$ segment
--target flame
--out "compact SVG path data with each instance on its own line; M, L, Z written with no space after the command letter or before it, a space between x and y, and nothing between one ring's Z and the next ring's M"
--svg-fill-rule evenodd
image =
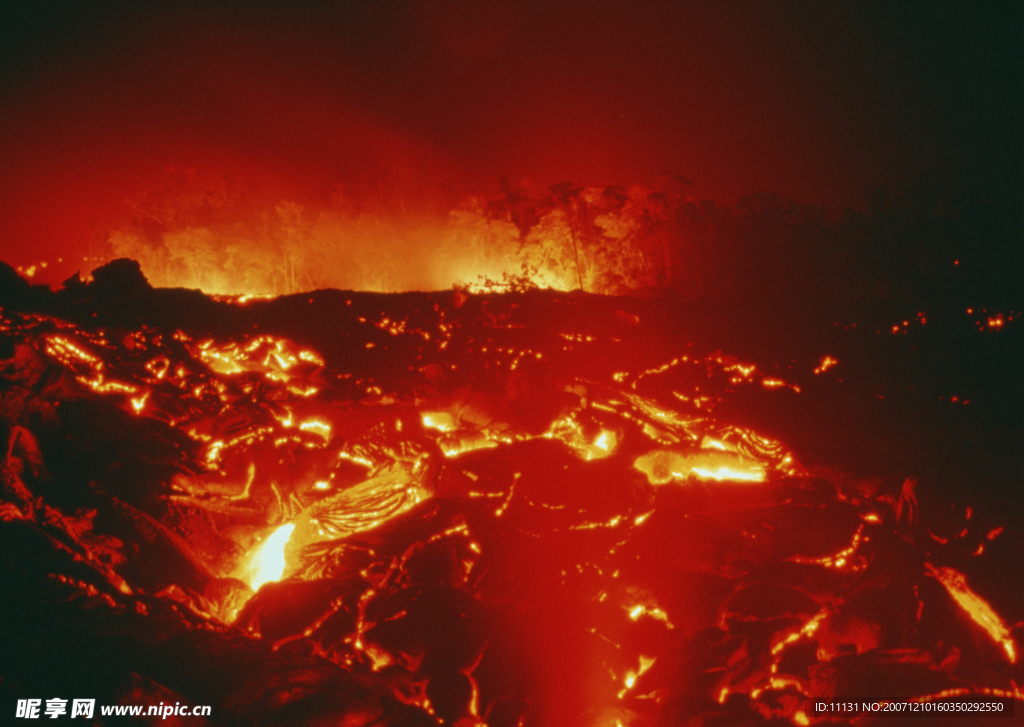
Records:
M255 591L268 582L280 580L286 568L285 549L296 527L292 522L278 527L266 540L254 554L250 586Z

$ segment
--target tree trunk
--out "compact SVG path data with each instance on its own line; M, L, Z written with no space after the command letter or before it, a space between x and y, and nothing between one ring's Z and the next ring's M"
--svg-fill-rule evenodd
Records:
M579 288L580 292L585 292L583 284L581 270L579 260L578 247L573 225L567 214L568 224L573 247L574 259L577 273Z

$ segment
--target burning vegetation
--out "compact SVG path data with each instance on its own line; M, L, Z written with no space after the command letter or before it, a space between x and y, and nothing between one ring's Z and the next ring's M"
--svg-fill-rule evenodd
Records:
M30 288L11 274L3 310L0 408L6 452L2 467L2 689L9 694L67 686L110 701L164 700L214 705L210 724L487 725L618 726L845 723L842 715L813 714L813 701L938 700L958 695L1022 701L1020 578L1003 569L1024 551L1018 525L960 512L937 521L921 505L913 476L856 478L801 461L786 444L739 420L737 402L756 410L788 411L850 366L837 350L783 367L743 359L690 341L662 302L542 291L379 294L327 290L267 300L247 296L211 299L195 291L153 289L132 262L120 259L55 293ZM560 270L567 288L614 290L619 283L601 276L592 229L621 240L636 234L620 214L636 199L565 188L528 224L521 200L470 212L490 226L505 218L521 245L538 225L560 225L581 257L524 271ZM658 284L675 269L654 251L607 266Z
M547 188L504 182L496 193L418 203L357 187L336 186L325 199L293 199L255 191L243 182L195 180L188 171L174 170L164 187L130 197L124 219L91 242L88 256L24 262L17 270L28 278L56 283L71 273L122 257L138 260L146 277L157 287L187 287L218 295L279 295L326 288L390 292L449 289L455 284L474 292L511 292L540 289L608 294L668 295L682 301L727 306L781 306L797 312L812 306L887 306L918 311L926 305L990 306L978 325L998 328L1009 307L1017 307L1021 261L1018 249L988 250L984 240L1016 239L1017 232L981 209L924 179L891 192L879 191L865 198L860 212L848 211L834 220L823 209L767 194L751 194L731 208L693 197L688 180L665 175L652 185L585 187L564 183Z

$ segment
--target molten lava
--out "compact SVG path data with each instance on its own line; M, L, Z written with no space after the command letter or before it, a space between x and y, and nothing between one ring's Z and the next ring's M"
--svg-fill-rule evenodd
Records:
M286 568L285 549L295 528L294 524L289 523L282 526L273 532L259 548L253 556L252 574L249 583L253 590L257 592L264 583L280 580Z
M956 542L915 542L913 486L848 488L807 471L783 443L717 417L718 406L740 396L791 402L801 387L719 351L700 352L655 332L641 303L538 293L482 297L459 292L389 298L326 291L276 300L193 301L201 313L127 325L85 300L43 313L4 311L2 326L15 351L2 365L9 438L1 528L54 549L40 576L64 590L39 590L41 603L100 642L112 632L126 645L125 670L189 694L209 693L240 722L512 726L516 724L651 727L684 723L810 723L808 700L937 699L957 693L1019 699L1018 634L956 569L930 564L957 557ZM220 667L195 680L160 665L210 655ZM995 660L963 625L979 625L1006 658ZM990 545L1002 531L987 524L976 539ZM301 321L287 334L279 321ZM826 356L815 375L835 364Z
M1011 635L1010 630L1003 620L992 608L986 600L978 595L968 587L966 576L952 568L946 567L936 568L930 564L926 564L927 573L938 580L942 584L965 613L987 633L997 645L1002 648L1011 664L1017 661L1017 647Z

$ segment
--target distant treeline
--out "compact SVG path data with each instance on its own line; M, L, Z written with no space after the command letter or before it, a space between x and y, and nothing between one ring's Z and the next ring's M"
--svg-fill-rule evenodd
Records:
M976 305L1019 306L1024 278L1019 210L996 210L991 200L950 193L929 180L919 180L898 190L866 193L863 207L830 219L823 207L804 205L770 194L750 194L732 208L690 198L685 179L665 176L654 187L583 189L564 182L541 194L528 193L503 182L503 193L489 200L476 200L461 213L461 225L479 226L505 226L518 241L521 272L501 280L509 287L528 287L532 281L557 279L566 287L598 293L667 292L689 301L757 303L798 306L820 304Z
M895 189L867 192L858 208L837 215L767 193L749 195L730 207L694 198L689 182L678 176L664 176L650 186L583 188L568 183L528 190L502 182L497 194L469 197L449 211L394 204L338 190L328 200L298 202L255 192L228 179L212 186L174 177L166 186L131 199L132 218L107 234L105 259L134 258L154 286L197 288L209 293L278 295L327 288L392 292L447 289L455 285L494 289L550 288L604 294L667 295L682 301L781 307L890 305L935 310L937 305L1024 309L1024 206L1021 191L992 183L985 193L956 191L924 177Z

